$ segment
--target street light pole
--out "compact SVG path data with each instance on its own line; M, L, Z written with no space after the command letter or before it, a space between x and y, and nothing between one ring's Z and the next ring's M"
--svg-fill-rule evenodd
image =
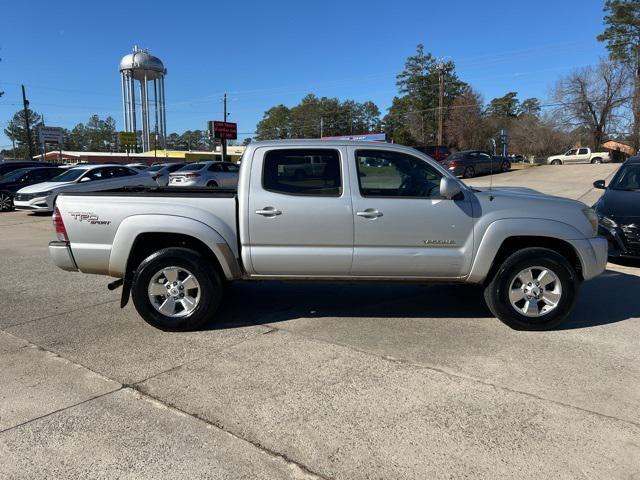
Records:
M29 159L32 160L34 155L29 120L29 103L26 97L25 89L24 85L21 85L22 91L23 104L25 120L26 132L28 145Z

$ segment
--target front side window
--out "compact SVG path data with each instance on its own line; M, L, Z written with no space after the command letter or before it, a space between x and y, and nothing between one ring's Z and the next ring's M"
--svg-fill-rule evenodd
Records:
M271 150L265 154L263 168L263 188L269 191L294 195L325 196L340 196L342 191L342 183L340 167L340 158L338 150L312 149L283 149L281 150Z
M399 197L440 198L440 182L442 175L433 167L423 160L404 153L380 150L357 150L356 155L356 164L359 178L360 192L363 197Z
M569 151L565 154L568 156L576 155L577 150L575 149L573 149Z

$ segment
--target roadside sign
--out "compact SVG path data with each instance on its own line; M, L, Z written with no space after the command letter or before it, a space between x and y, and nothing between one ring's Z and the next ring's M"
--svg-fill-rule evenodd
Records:
M233 140L237 139L237 124L231 122L213 121L209 121L208 124L209 134L218 139Z
M38 126L38 134L39 142L43 144L47 143L50 144L56 144L61 145L63 142L63 129L59 127L50 127Z
M136 132L125 132L123 131L118 133L120 144L124 146L136 146L137 142Z

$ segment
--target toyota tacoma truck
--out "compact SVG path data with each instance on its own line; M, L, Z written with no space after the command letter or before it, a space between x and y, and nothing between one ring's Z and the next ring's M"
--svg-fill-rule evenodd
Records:
M555 327L571 312L581 283L603 272L607 259L607 241L597 235L598 216L581 202L544 195L529 189L474 189L462 183L437 162L414 149L396 145L354 141L298 140L290 141L251 142L243 156L237 191L175 188L127 189L95 193L62 193L58 197L53 220L58 239L49 245L50 256L61 269L114 276L110 288L123 287L121 307L131 298L139 314L151 325L166 330L192 330L215 318L227 282L260 280L444 282L482 285L490 312L514 329L541 330ZM304 176L295 174L295 166L307 163L315 165Z

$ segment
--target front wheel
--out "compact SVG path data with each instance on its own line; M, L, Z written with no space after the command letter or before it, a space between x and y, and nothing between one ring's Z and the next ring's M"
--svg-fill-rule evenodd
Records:
M212 266L196 251L184 248L167 248L158 251L143 261L137 269L132 282L132 298L136 309L146 322L155 327L166 331L184 331L196 329L212 318L222 299L222 280L217 270Z
M548 330L556 327L568 316L575 302L579 285L576 271L565 258L553 250L542 248L527 248L514 253L504 261L491 281L486 287L484 294L487 305L493 314L505 324L516 330Z
M6 212L12 210L14 207L12 194L11 196L9 193L0 193L0 212Z
M560 165L563 163L560 160L556 159L551 162L551 165Z

